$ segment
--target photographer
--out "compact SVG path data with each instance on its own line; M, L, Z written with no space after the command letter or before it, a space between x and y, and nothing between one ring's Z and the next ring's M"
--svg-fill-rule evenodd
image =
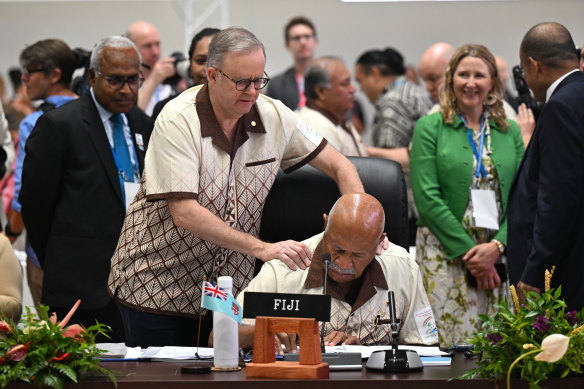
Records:
M214 28L204 28L195 35L192 39L188 54L189 54L188 64L190 65L185 73L189 73L186 75L182 75L182 79L189 79L193 82L188 87L205 83L206 81L206 68L208 53L208 47L214 35L221 30ZM166 104L177 95L173 95L157 103L154 108L151 116L154 121L156 118ZM173 78L178 79L184 68L184 61L179 62L179 53L173 54L176 59L175 66L178 74Z
M142 58L142 72L145 78L145 81L138 94L138 107L143 110L146 114L151 115L154 107L156 103L170 96L173 91L171 86L163 82L168 78L176 75L175 64L175 58L171 57L160 59L161 50L158 30L152 25L143 21L138 21L129 26L126 32L126 37L133 41L137 47Z

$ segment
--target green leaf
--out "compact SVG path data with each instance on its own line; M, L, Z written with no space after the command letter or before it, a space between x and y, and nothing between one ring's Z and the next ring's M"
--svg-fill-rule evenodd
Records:
M56 389L62 389L63 387L63 380L57 376L48 374L44 374L36 377L35 384L45 385L50 386Z
M542 313L538 311L533 310L529 312L525 315L525 318L535 317L541 315Z
M60 363L54 363L53 362L52 367L57 370L64 375L68 377L72 381L77 383L77 375L75 371L70 367L64 364Z

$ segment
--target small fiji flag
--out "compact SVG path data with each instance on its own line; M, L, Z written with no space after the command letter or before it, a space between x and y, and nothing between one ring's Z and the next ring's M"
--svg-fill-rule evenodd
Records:
M231 294L227 292L223 289L207 281L203 281L202 290L201 307L210 310L220 312L229 316L236 320L241 326L242 322L242 314L240 306Z

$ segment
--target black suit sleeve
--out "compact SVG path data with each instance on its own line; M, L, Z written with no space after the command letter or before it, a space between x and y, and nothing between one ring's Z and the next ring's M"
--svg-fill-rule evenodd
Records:
M58 130L56 124L49 119L50 115L45 114L39 118L25 145L26 155L23 166L22 183L19 199L22 206L22 215L31 245L38 257L40 263L44 266L44 262L53 213L58 196L65 158L65 153L67 141L63 136L63 132Z
M582 195L584 191L584 137L582 113L578 111L579 105L570 104L561 99L551 99L544 108L545 114L541 116L538 130L535 135L539 138L537 144L539 148L539 162L540 166L537 193L537 210L533 232L533 243L521 279L524 283L542 288L545 270L557 264L557 259L567 257L566 249L573 246L574 230L580 228L581 222L578 217L582 204Z

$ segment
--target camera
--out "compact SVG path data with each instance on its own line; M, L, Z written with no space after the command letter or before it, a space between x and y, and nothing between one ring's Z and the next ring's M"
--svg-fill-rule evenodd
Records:
M515 65L512 70L515 84L518 94L517 101L519 106L520 105L525 102L526 107L532 110L536 122L543 106L543 103L537 101L533 96L525 80L523 70L520 65Z
M173 76L169 77L162 82L164 83L175 87L181 79L189 80L190 74L190 61L185 57L183 53L179 52L174 52L169 56L174 59L174 63L175 73Z
M77 70L75 71L71 85L71 89L78 95L80 96L86 92L90 87L88 79L88 70L90 66L90 61L92 52L88 50L81 48L74 48L73 51L76 57L77 63Z

